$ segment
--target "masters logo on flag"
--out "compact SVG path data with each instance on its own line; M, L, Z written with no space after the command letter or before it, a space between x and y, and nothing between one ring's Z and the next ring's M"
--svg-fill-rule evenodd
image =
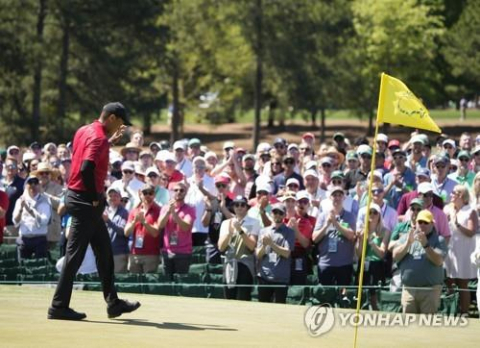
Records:
M390 123L428 130L439 133L441 133L440 129L430 117L428 111L422 103L408 88L403 82L386 74L382 73L380 91L378 110L378 117L377 122Z

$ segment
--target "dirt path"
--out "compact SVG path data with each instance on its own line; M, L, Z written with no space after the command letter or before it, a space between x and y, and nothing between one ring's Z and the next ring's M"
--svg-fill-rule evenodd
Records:
M206 124L199 124L195 125L191 124L185 126L184 130L186 138L198 137L206 145L211 149L217 152L222 151L222 146L225 141L234 141L237 146L245 147L248 150L252 150L253 138L253 124L224 124L219 126L215 126ZM267 128L266 125L262 125L261 136L262 141L272 142L277 137L282 137L293 143L299 143L301 139L302 134L306 132L313 132L319 139L320 135L320 127L313 128L308 124L301 122L288 122L283 130L276 128ZM327 120L326 131L326 139L329 141L335 132L342 132L351 140L361 136L366 136L368 126L368 122L356 119L342 120ZM458 139L461 133L466 131L471 133L475 136L480 130L480 121L468 121L460 123L456 120L447 120L438 122L444 133L448 134ZM145 140L147 144L151 141L159 141L165 139L169 139L170 133L170 128L165 125L156 125L152 127L154 133ZM387 133L390 138L396 138L402 141L408 140L413 129L395 126L391 126ZM433 141L436 134L430 133Z

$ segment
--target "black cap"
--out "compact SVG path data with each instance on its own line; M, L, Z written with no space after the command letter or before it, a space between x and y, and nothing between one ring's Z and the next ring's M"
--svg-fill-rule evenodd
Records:
M284 138L279 137L275 139L273 143L274 145L277 144L281 144L286 145L287 142L286 141Z
M160 141L159 145L161 150L169 150L170 148L170 142L167 140L164 140Z
M30 144L29 148L31 149L38 148L36 149L41 149L42 147L40 143L36 141L34 141L34 142Z
M129 119L128 119L126 110L124 106L119 102L113 102L106 104L103 108L103 112L105 112L108 114L113 114L118 117L122 119L124 121L124 125L129 126L133 125L132 124Z
M233 203L243 203L248 204L248 200L243 196L240 195L236 196L232 202Z

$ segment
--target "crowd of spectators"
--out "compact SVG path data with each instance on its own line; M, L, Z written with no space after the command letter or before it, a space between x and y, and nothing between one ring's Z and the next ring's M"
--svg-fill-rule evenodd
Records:
M479 228L480 188L480 139L463 132L458 141L445 135L433 138L415 131L404 144L381 133L377 136L375 170L371 172L373 145L365 137L351 141L341 133L336 133L331 141L319 144L312 133L304 133L299 145L278 137L273 143L260 143L253 154L227 140L220 155L211 151L197 138L181 140L171 144L167 141L153 142L145 146L141 131L133 131L128 143L118 151L110 149L110 167L105 187L108 204L103 217L111 237L116 273L158 273L159 266L171 280L177 274L188 274L194 246L206 247L206 262L224 265L225 298L250 301L253 284L259 284L259 301L285 303L289 285L305 285L309 276L315 273L321 285L340 287L340 297L347 287L358 283L360 262L364 262L364 284L369 287L368 296L373 310L378 308L377 288L391 278L390 287L402 291L403 312L435 313L438 309L443 286L449 292L460 291L460 313L468 313L471 300L468 282L480 275ZM57 249L64 254L70 220L63 202L70 171L72 144L41 144L34 142L27 149L12 145L1 153L0 170L0 242L17 242L19 258L46 257L48 250ZM368 184L373 179L371 211L367 212ZM361 260L364 240L367 240L365 260ZM368 212L369 218L368 231L365 222Z

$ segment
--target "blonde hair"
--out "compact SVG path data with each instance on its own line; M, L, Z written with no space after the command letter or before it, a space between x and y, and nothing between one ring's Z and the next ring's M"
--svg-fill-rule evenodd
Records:
M454 188L453 190L456 190L460 192L464 204L466 205L470 203L470 194L468 189L469 188L464 185L460 184L457 184Z

